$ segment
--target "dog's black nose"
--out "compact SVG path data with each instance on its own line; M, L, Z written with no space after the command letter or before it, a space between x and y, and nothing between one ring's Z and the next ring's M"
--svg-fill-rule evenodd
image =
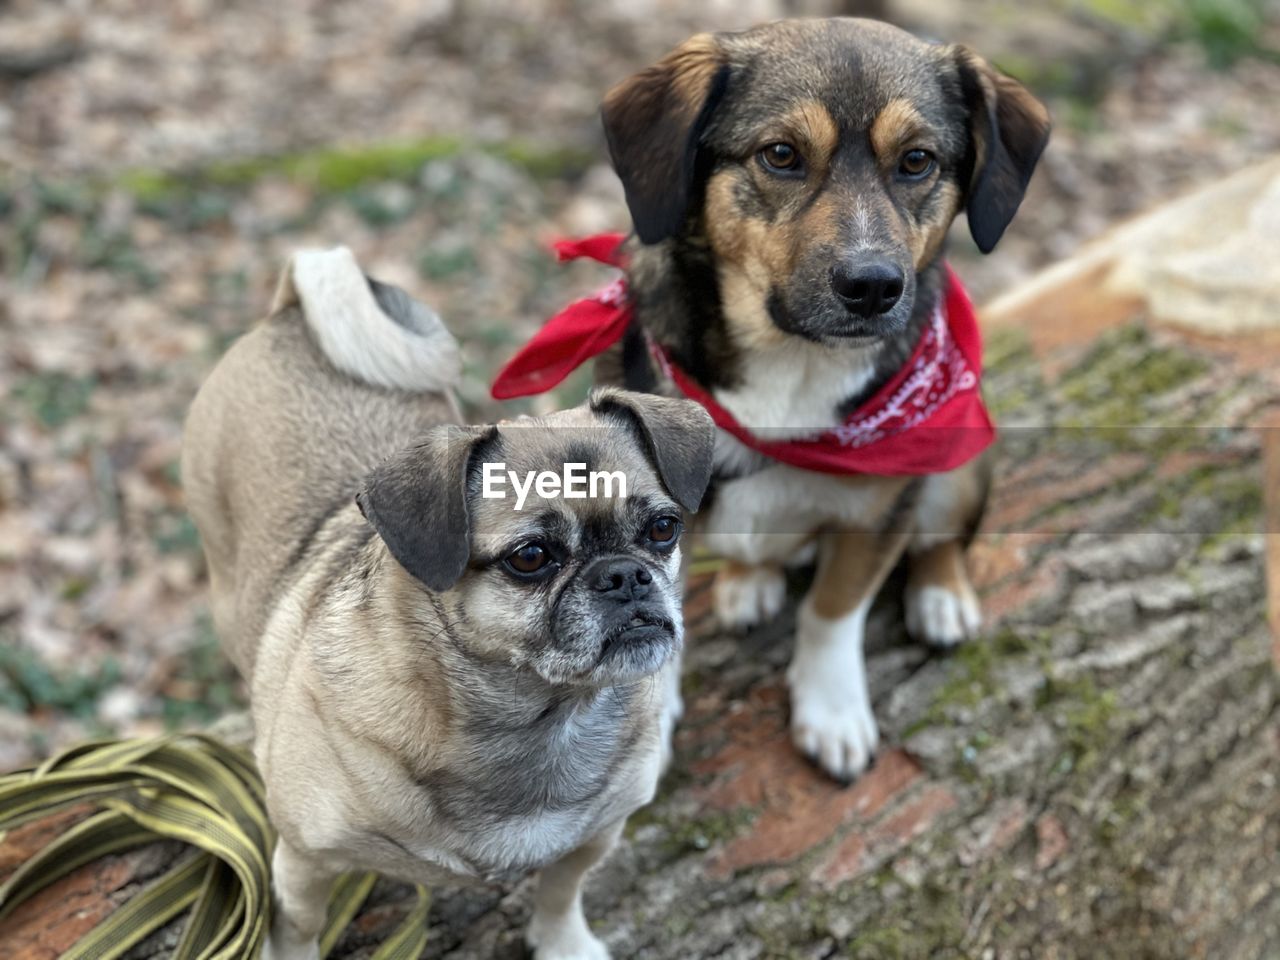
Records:
M592 588L608 598L623 602L642 599L649 594L652 581L652 574L644 565L635 560L627 558L601 558L586 573L588 583Z
M842 264L832 268L830 281L833 290L843 302L850 313L867 318L887 313L901 298L904 288L904 276L900 268L887 262L866 264Z

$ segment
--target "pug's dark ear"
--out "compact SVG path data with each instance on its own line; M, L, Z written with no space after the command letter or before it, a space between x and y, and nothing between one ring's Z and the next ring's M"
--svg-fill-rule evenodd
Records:
M615 388L599 388L592 392L589 402L592 410L605 415L615 413L624 416L636 426L647 453L672 497L687 511L696 512L710 480L716 429L711 417L701 406L691 401L620 390Z
M1051 125L1047 108L1020 83L992 66L968 48L961 45L954 48L963 93L968 110L973 147L974 165L967 193L967 218L974 241L985 255L994 248L1018 209L1038 160L1048 141Z
M691 38L655 64L613 87L606 95L600 111L613 164L621 180L639 239L646 244L656 243L677 233L684 220L695 186L696 163L700 139L727 86L729 71L725 53L712 34L700 34Z
M470 554L467 484L469 466L482 445L496 436L496 427L469 427L444 425L431 429L421 441L391 456L371 472L355 501L400 565L432 591L441 592L451 588L464 573Z

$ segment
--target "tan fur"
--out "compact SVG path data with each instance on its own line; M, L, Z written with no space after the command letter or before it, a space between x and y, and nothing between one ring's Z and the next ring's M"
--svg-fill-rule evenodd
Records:
M891 530L883 533L867 533L855 531L844 531L826 534L817 575L809 596L816 613L828 619L837 619L848 614L875 594L907 545L910 535L906 530Z
M907 241L916 269L919 270L936 258L946 240L951 224L959 211L962 198L959 190L954 184L941 184L938 189L943 200L936 212L930 217L909 225L907 232Z
M212 581L215 624L234 663L247 677L253 674L257 642L274 599L274 577L300 539L299 523L349 497L357 481L392 450L408 444L430 425L457 420L457 409L448 395L389 392L373 395L367 386L337 374L303 331L302 311L292 306L237 341L206 380L188 415L182 470L187 505L200 524ZM307 428L296 400L298 383L322 384L326 389L310 391L306 416L328 424L324 434ZM261 510L264 491L270 491L271 511ZM328 460L335 470L320 467Z
M918 592L929 585L959 593L968 587L968 577L965 565L964 550L959 540L951 539L913 554L908 588L908 592Z
M494 881L546 866L530 932L545 960L605 955L580 913L582 875L610 848L628 814L651 799L662 762L671 657L598 685L551 675L571 649L563 634L529 641L562 621L547 614L546 602L495 564L464 570L452 588L434 591L391 555L373 477L412 466L411 483L433 484L421 437L458 420L454 401L443 393L386 389L355 379L329 350L351 350L378 369L384 359L352 330L334 327L335 339L319 340L307 303L333 311L328 323L361 322L343 296L363 302L369 288L350 255L323 255L283 286L282 309L235 344L205 382L187 417L182 468L187 499L206 549L216 627L231 658L250 685L257 762L266 784L268 811L280 838L274 857L276 916L265 956L278 960L311 957L332 879L346 869L375 870L412 882ZM629 481L628 499L544 500L530 514L557 510L581 538L617 523L633 543L631 499L678 516L676 497L701 497L697 470L686 476L677 468L705 460L702 488L710 468L712 424L696 404L605 389L594 394L590 406L459 437L495 437L507 466L522 471L589 457L593 469L624 471ZM468 497L471 550L514 550L531 520L505 501ZM667 608L672 648L679 646L678 549L653 554L648 605ZM558 604L593 604L584 561L569 570ZM576 615L592 665L605 666L603 636ZM524 759L526 770L494 758L502 750ZM438 499L464 475L427 489ZM651 455L640 430L660 432ZM539 778L529 799L507 783L529 785ZM609 775L591 767L587 757L601 757ZM497 724L478 746L477 727ZM618 420L634 411L636 430ZM592 543L574 543L589 560Z
M677 92L690 103L694 103L703 95L717 68L723 60L723 53L713 36L708 33L693 36L669 55L663 63L675 78L674 83Z
M916 147L915 139L925 130L925 121L915 106L905 99L898 98L889 101L876 117L869 130L871 144L882 166L891 170L896 166L903 152Z
M706 201L708 239L718 258L724 312L735 340L745 349L760 350L783 343L787 336L769 319L765 303L771 285L790 271L793 227L789 224L770 224L741 215L734 194L735 173L726 172L714 176L708 181Z
M742 174L727 170L709 178L705 203L708 242L717 255L724 315L735 343L749 351L766 351L784 344L791 338L770 319L766 304L771 289L788 278L795 268L796 256L804 244L834 243L840 216L840 200L834 195L822 196L797 218L768 222L751 217L742 211L735 197L735 186ZM834 127L824 110L825 127L818 126L821 136L834 136ZM812 116L813 108L801 113Z
M789 143L797 148L810 166L820 175L824 172L839 143L839 132L830 113L823 104L815 100L809 100L799 103L776 120L776 131L772 130L761 138L761 147L775 141Z
M843 616L874 594L905 548L909 538L897 525L885 530L877 530L884 517L890 514L910 481L905 478L887 477L844 477L845 484L858 491L867 512L867 527L823 534L817 575L809 595L818 614L831 620Z
M651 88L664 88L669 84L676 93L686 114L694 114L716 71L723 62L724 53L712 34L704 33L691 37L662 59L645 70L613 86L604 97L602 107L606 112L619 102L649 96Z

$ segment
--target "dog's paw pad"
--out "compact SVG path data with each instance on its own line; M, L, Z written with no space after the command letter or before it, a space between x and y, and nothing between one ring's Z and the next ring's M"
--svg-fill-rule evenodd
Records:
M943 648L951 648L978 635L981 625L981 612L977 596L970 590L957 590L947 587L930 585L908 592L906 599L906 625L910 634L932 646Z
M722 571L715 579L713 587L713 606L719 623L725 628L738 629L750 627L767 621L777 616L784 606L786 595L786 581L782 570L773 566L760 566L748 568Z

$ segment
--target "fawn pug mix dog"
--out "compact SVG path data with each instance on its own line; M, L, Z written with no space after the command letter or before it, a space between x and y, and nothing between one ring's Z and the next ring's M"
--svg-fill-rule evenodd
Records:
M676 393L648 339L746 430L778 441L836 428L902 368L931 322L947 284L942 248L952 220L963 209L976 246L989 253L1015 214L1050 131L1047 111L1027 90L963 46L927 43L879 21L839 19L777 22L736 34L700 34L609 92L601 110L609 147L636 227L626 274L635 318L622 343L602 359L597 378L637 389ZM716 610L727 624L748 625L777 614L784 598L783 565L817 542L816 580L800 608L790 679L794 743L837 778L850 779L872 762L878 741L862 653L865 619L876 591L905 552L911 558L905 612L910 631L932 645L951 646L977 633L979 605L966 570L965 548L980 519L988 487L989 457L923 476L821 473L788 466L747 447L722 430L717 440L712 495L696 526L731 563L714 584Z
M432 314L396 289L366 279L347 250L298 253L284 276L271 318L235 344L204 383L187 420L183 469L188 500L207 552L216 628L250 687L258 758L278 839L273 862L275 914L266 953L273 958L314 957L332 880L340 871L372 869L410 881L498 880L542 870L528 936L543 960L608 957L583 918L580 895L584 875L610 848L628 815L652 798L666 745L663 699L682 639L678 576L682 511L696 509L709 477L714 431L708 416L693 403L605 388L593 393L586 407L482 428L461 426L449 391L459 367L456 344ZM481 468L498 461L520 476L577 464L626 476L624 497L506 499L481 497Z

